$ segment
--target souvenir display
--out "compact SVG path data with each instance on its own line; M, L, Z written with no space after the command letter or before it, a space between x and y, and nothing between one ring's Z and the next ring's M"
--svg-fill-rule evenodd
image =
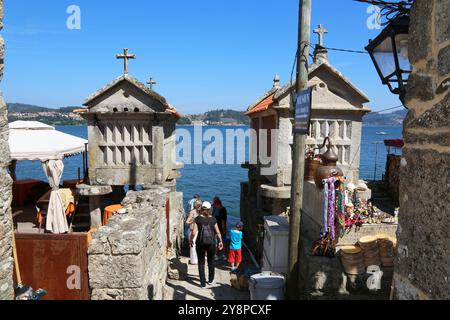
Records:
M334 240L331 239L330 234L331 233L327 233L318 240L314 242L311 254L315 256L322 256L332 258L335 256L335 244Z

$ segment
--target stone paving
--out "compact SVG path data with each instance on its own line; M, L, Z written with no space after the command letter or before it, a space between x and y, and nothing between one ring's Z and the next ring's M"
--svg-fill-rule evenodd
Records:
M216 261L216 270L215 285L209 285L205 288L201 288L200 285L197 265L188 265L188 276L186 280L182 281L168 280L165 289L164 300L250 300L250 295L248 291L240 291L232 287L230 282L231 278L230 269L227 265L227 263L222 261ZM187 257L181 257L181 262L188 263L190 259Z

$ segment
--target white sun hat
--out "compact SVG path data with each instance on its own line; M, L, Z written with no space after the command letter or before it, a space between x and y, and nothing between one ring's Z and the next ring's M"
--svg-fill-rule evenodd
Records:
M211 209L212 207L211 203L207 201L205 201L204 203L203 201L202 208L203 209Z

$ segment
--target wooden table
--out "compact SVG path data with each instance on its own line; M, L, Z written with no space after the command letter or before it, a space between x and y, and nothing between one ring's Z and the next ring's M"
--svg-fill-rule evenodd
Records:
M22 180L14 181L13 186L13 201L14 205L21 206L23 206L26 202L28 196L31 190L36 186L43 183L42 181L33 179L29 179L27 180Z
M123 209L123 206L119 204L115 204L117 205L112 205L105 208L105 210L103 214L103 218L102 225L106 225L107 224L109 219L114 215L121 209Z
M63 183L63 188L69 188L73 189L76 188L77 185L84 183L84 181L82 180L74 179L72 180L65 180Z

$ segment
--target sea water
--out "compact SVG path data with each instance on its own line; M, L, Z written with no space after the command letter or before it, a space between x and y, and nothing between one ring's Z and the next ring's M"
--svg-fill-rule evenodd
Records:
M216 196L220 197L230 216L239 217L240 197L240 183L248 180L248 171L241 168L240 164L209 165L205 164L188 164L181 171L182 176L178 181L177 190L184 193L184 203L191 199L194 194L199 193L203 200L211 201ZM402 137L402 126L364 126L362 135L361 150L360 175L362 179L381 179L385 170L387 149L381 142L386 139L397 139ZM38 179L46 181L40 161L22 161L17 163L16 175L18 179ZM65 167L62 180L78 179L78 167L82 173L83 164L82 155L64 159ZM57 130L76 136L87 139L87 128L83 126L57 126ZM213 128L224 132L228 129L246 129L246 127L238 126L211 126L203 127L203 131ZM179 127L193 132L193 127L187 126ZM205 147L212 142L205 141L202 146ZM376 135L381 132L386 132L388 135Z

